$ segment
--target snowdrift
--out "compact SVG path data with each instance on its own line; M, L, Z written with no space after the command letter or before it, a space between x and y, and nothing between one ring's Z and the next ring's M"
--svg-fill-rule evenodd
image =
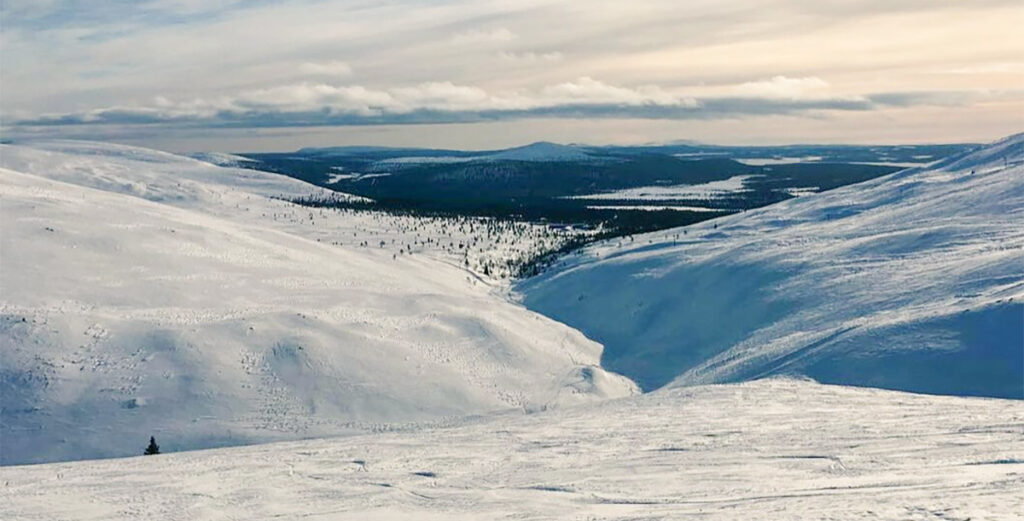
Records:
M929 167L906 170L878 179L683 228L598 244L565 261L561 267L517 286L526 306L577 328L604 345L603 367L631 377L647 390L665 386L748 380L775 374L805 375L823 382L942 394L1024 398L1024 133Z
M0 462L10 464L139 454L151 434L180 450L397 427L394 422L443 421L447 417L513 408L524 411L634 393L633 383L597 368L601 347L571 329L497 297L488 287L468 281L465 271L422 255L392 259L392 253L313 240L313 226L275 218L296 207L271 197L309 194L319 189L282 176L229 168L150 150L93 143L47 142L0 148L0 397ZM352 232L344 216L317 216L316 238Z

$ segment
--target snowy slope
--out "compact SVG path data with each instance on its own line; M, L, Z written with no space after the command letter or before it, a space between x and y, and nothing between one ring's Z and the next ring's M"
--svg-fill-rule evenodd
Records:
M772 380L749 383L667 390L632 398L529 415L505 415L438 428L134 458L3 468L0 508L6 520L237 519L397 520L498 519L593 519L952 520L1008 521L1019 518L1024 495L1024 405L1019 401L920 395ZM175 439L160 440L164 449L175 450Z
M928 168L907 170L889 176L692 226L594 245L551 272L518 285L525 305L576 328L604 345L603 366L630 377L649 390L674 382L681 385L744 380L772 374L801 374L826 382L935 393L1024 398L1024 133Z
M228 153L218 152L201 152L188 155L192 158L219 166L231 167L235 167L250 163L255 163L255 160L246 157Z
M333 245L320 238L360 233L359 240L373 235L357 227L365 217L336 214L318 215L315 223L278 217L295 213L295 207L270 196L309 194L319 189L282 176L222 167L160 152L105 144L49 142L0 148L0 396L0 459L4 464L129 455L152 433L185 449L342 433L381 426L382 422L432 421L452 416L512 408L524 410L633 393L633 383L597 368L601 347L571 329L501 299L461 269L427 256L395 256L388 250Z

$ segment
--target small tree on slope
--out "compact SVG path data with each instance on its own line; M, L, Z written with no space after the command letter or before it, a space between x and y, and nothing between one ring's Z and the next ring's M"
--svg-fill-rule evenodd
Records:
M155 442L155 438L151 436L149 443L144 452L144 455L154 455L160 453L159 445Z

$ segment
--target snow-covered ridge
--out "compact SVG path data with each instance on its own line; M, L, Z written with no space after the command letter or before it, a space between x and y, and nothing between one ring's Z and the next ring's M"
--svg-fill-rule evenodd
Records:
M321 193L319 188L276 174L217 166L172 154L115 145L60 141L0 147L0 329L1 461L5 464L132 455L140 438L173 438L181 449L330 435L503 409L529 410L632 394L633 383L597 368L601 347L575 331L504 300L461 269L431 255L395 255L390 249L355 246L387 238L364 230L385 217L310 211L273 198Z
M484 156L481 159L494 160L537 161L578 161L593 160L594 158L579 148L547 142L539 142L524 146L508 149Z
M565 262L565 268L522 283L518 288L527 306L579 329L604 345L603 366L632 377L647 388L743 380L774 374L805 374L821 381L935 393L1024 398L1024 202L1024 135L1016 135L965 155L870 181L691 226L595 245Z
M219 152L202 152L198 153L190 154L192 158L219 166L223 166L234 167L256 162L255 160L234 154Z

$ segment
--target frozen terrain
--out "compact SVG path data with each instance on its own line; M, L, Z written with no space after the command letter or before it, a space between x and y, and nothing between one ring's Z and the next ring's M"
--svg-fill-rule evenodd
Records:
M573 330L502 299L492 287L461 267L465 255L453 243L469 242L470 233L458 227L368 213L319 212L274 199L319 193L323 190L279 175L223 167L156 151L94 143L42 142L0 148L0 265L0 396L0 462L6 464L131 455L151 435L171 440L179 450L387 428L384 422L438 421L448 417L505 409L530 410L634 393L633 383L597 368L601 347Z
M580 196L574 196L573 199L603 200L667 201L682 199L711 199L732 193L744 191L744 181L752 176L740 175L725 180L689 185L657 186L640 187Z
M1024 498L1024 401L918 395L781 380L764 380L738 384L668 389L642 396L527 415L508 414L460 421L447 426L346 437L133 458L1 468L0 511L10 521L157 519L189 521L199 519L427 520L458 519L720 519L967 520L1007 521L1019 518ZM166 450L176 450L176 438L158 440Z
M1024 135L1017 135L966 155L857 184L692 226L596 244L562 262L561 267L517 286L527 306L578 329L604 345L603 366L630 377L649 390L666 385L740 381L776 374L806 375L825 382L933 393L1024 398Z

